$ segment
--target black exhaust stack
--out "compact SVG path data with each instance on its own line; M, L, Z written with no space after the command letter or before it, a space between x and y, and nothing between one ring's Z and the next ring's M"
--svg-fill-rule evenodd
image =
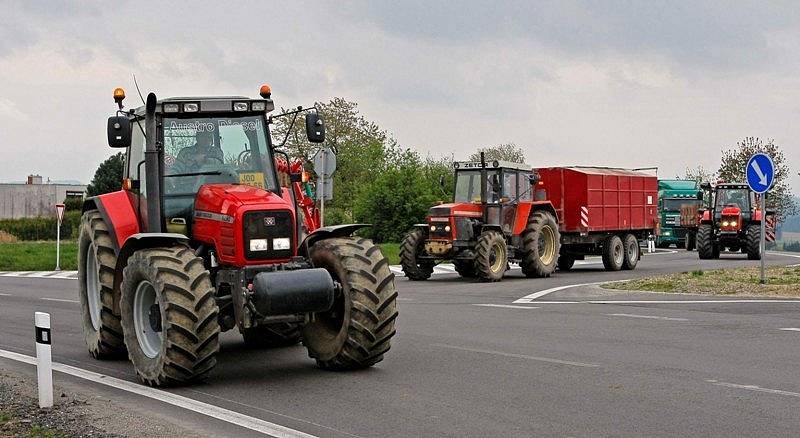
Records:
M158 233L162 232L161 210L160 182L159 173L159 153L156 144L157 132L155 114L157 103L157 99L154 93L149 93L146 101L145 124L146 141L145 150L145 170L146 186L147 208L147 232L154 233Z
M486 194L487 190L487 176L486 167L485 156L484 152L480 152L481 171L480 175L481 179L481 191L480 198L482 207L483 215L482 219L484 224L488 224L488 214Z

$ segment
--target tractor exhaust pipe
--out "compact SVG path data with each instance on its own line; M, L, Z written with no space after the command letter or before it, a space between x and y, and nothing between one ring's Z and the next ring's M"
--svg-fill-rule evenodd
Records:
M481 171L480 172L480 185L481 193L480 197L483 213L482 220L484 224L488 223L488 210L486 207L487 201L486 197L487 187L487 175L486 168L485 155L483 151L480 154Z
M155 114L157 103L157 99L154 93L149 93L146 101L145 124L146 141L145 148L145 169L147 216L147 232L154 233L158 233L162 232L161 209L160 180L159 175L159 154L156 142L157 135Z

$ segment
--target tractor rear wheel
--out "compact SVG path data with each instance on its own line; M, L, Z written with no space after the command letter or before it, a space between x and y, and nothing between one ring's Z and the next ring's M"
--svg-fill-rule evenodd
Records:
M609 271L618 271L622 269L625 257L625 248L623 243L619 236L613 235L606 238L603 245L603 250L602 259L605 269Z
M205 269L202 258L196 257L192 250L184 246L175 246L138 250L130 257L123 275L121 309L125 343L139 379L150 386L165 386L185 383L203 379L216 364L216 355L219 349L219 339L218 311L209 272Z
M507 248L505 240L502 234L496 231L486 231L480 235L476 244L475 254L475 266L478 278L484 281L494 282L501 280L508 267L508 263Z
M640 256L639 240L632 234L627 234L625 237L623 242L624 246L624 259L622 269L627 270L633 270L638 263Z
M760 246L761 236L760 224L749 224L746 230L746 248L748 260L760 260L762 255Z
M113 312L113 286L117 259L112 239L107 225L97 210L90 210L83 214L80 227L78 272L79 280L79 298L81 310L81 319L85 342L91 355L96 359L124 356L125 348L120 317Z
M246 346L252 348L264 348L285 347L294 345L300 342L300 325L296 323L276 323L247 328L242 332L243 340Z
M567 271L571 270L575 262L575 258L569 255L559 255L557 263L558 269L561 271Z
M314 244L310 250L311 259L315 267L325 268L341 287L335 297L333 306L329 311L316 314L313 320L302 327L302 340L310 355L322 369L343 370L365 368L380 362L390 347L390 340L395 334L395 320L398 314L396 306L397 293L393 275L389 268L389 262L370 240L356 237L342 237L322 240Z
M523 247L523 255L520 265L524 274L528 277L549 277L556 268L559 253L560 239L557 222L551 214L544 211L537 211L531 217L522 235Z
M476 277L476 273L474 261L470 260L452 260L456 271L461 277L466 278L472 278Z
M695 249L696 245L696 237L694 232L690 231L686 233L685 242L685 247L686 251L692 251Z
M414 281L426 280L433 274L434 263L427 261L418 261L417 256L421 253L425 240L425 234L420 228L415 228L408 232L401 243L399 253L402 270L408 279Z
M714 248L715 244L712 240L713 228L711 224L701 224L698 229L696 241L698 254L700 259L714 259Z

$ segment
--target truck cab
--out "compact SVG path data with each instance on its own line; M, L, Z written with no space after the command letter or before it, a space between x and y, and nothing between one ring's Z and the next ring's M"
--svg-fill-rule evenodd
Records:
M703 192L696 181L686 180L658 180L659 190L658 194L659 228L656 243L657 247L666 248L674 244L679 248L685 245L685 240L691 228L681 221L682 211L688 209L697 210L703 205Z

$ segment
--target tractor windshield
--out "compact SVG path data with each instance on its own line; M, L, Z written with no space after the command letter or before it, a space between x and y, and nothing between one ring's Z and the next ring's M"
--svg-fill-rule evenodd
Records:
M238 117L168 118L163 119L165 184L165 195L182 195L195 194L202 184L217 183L241 183L269 190L277 188L268 146L264 118L260 116Z
M750 193L748 189L744 188L726 188L717 190L716 197L716 205L718 209L730 206L735 206L740 208L741 210L746 211L750 209Z
M470 170L466 171L459 171L456 175L456 184L454 202L459 203L476 203L481 201L480 190L481 192L481 172L477 170ZM495 170L487 170L487 190L486 199L488 203L495 203L499 202L502 191L502 187L499 176L499 172Z

